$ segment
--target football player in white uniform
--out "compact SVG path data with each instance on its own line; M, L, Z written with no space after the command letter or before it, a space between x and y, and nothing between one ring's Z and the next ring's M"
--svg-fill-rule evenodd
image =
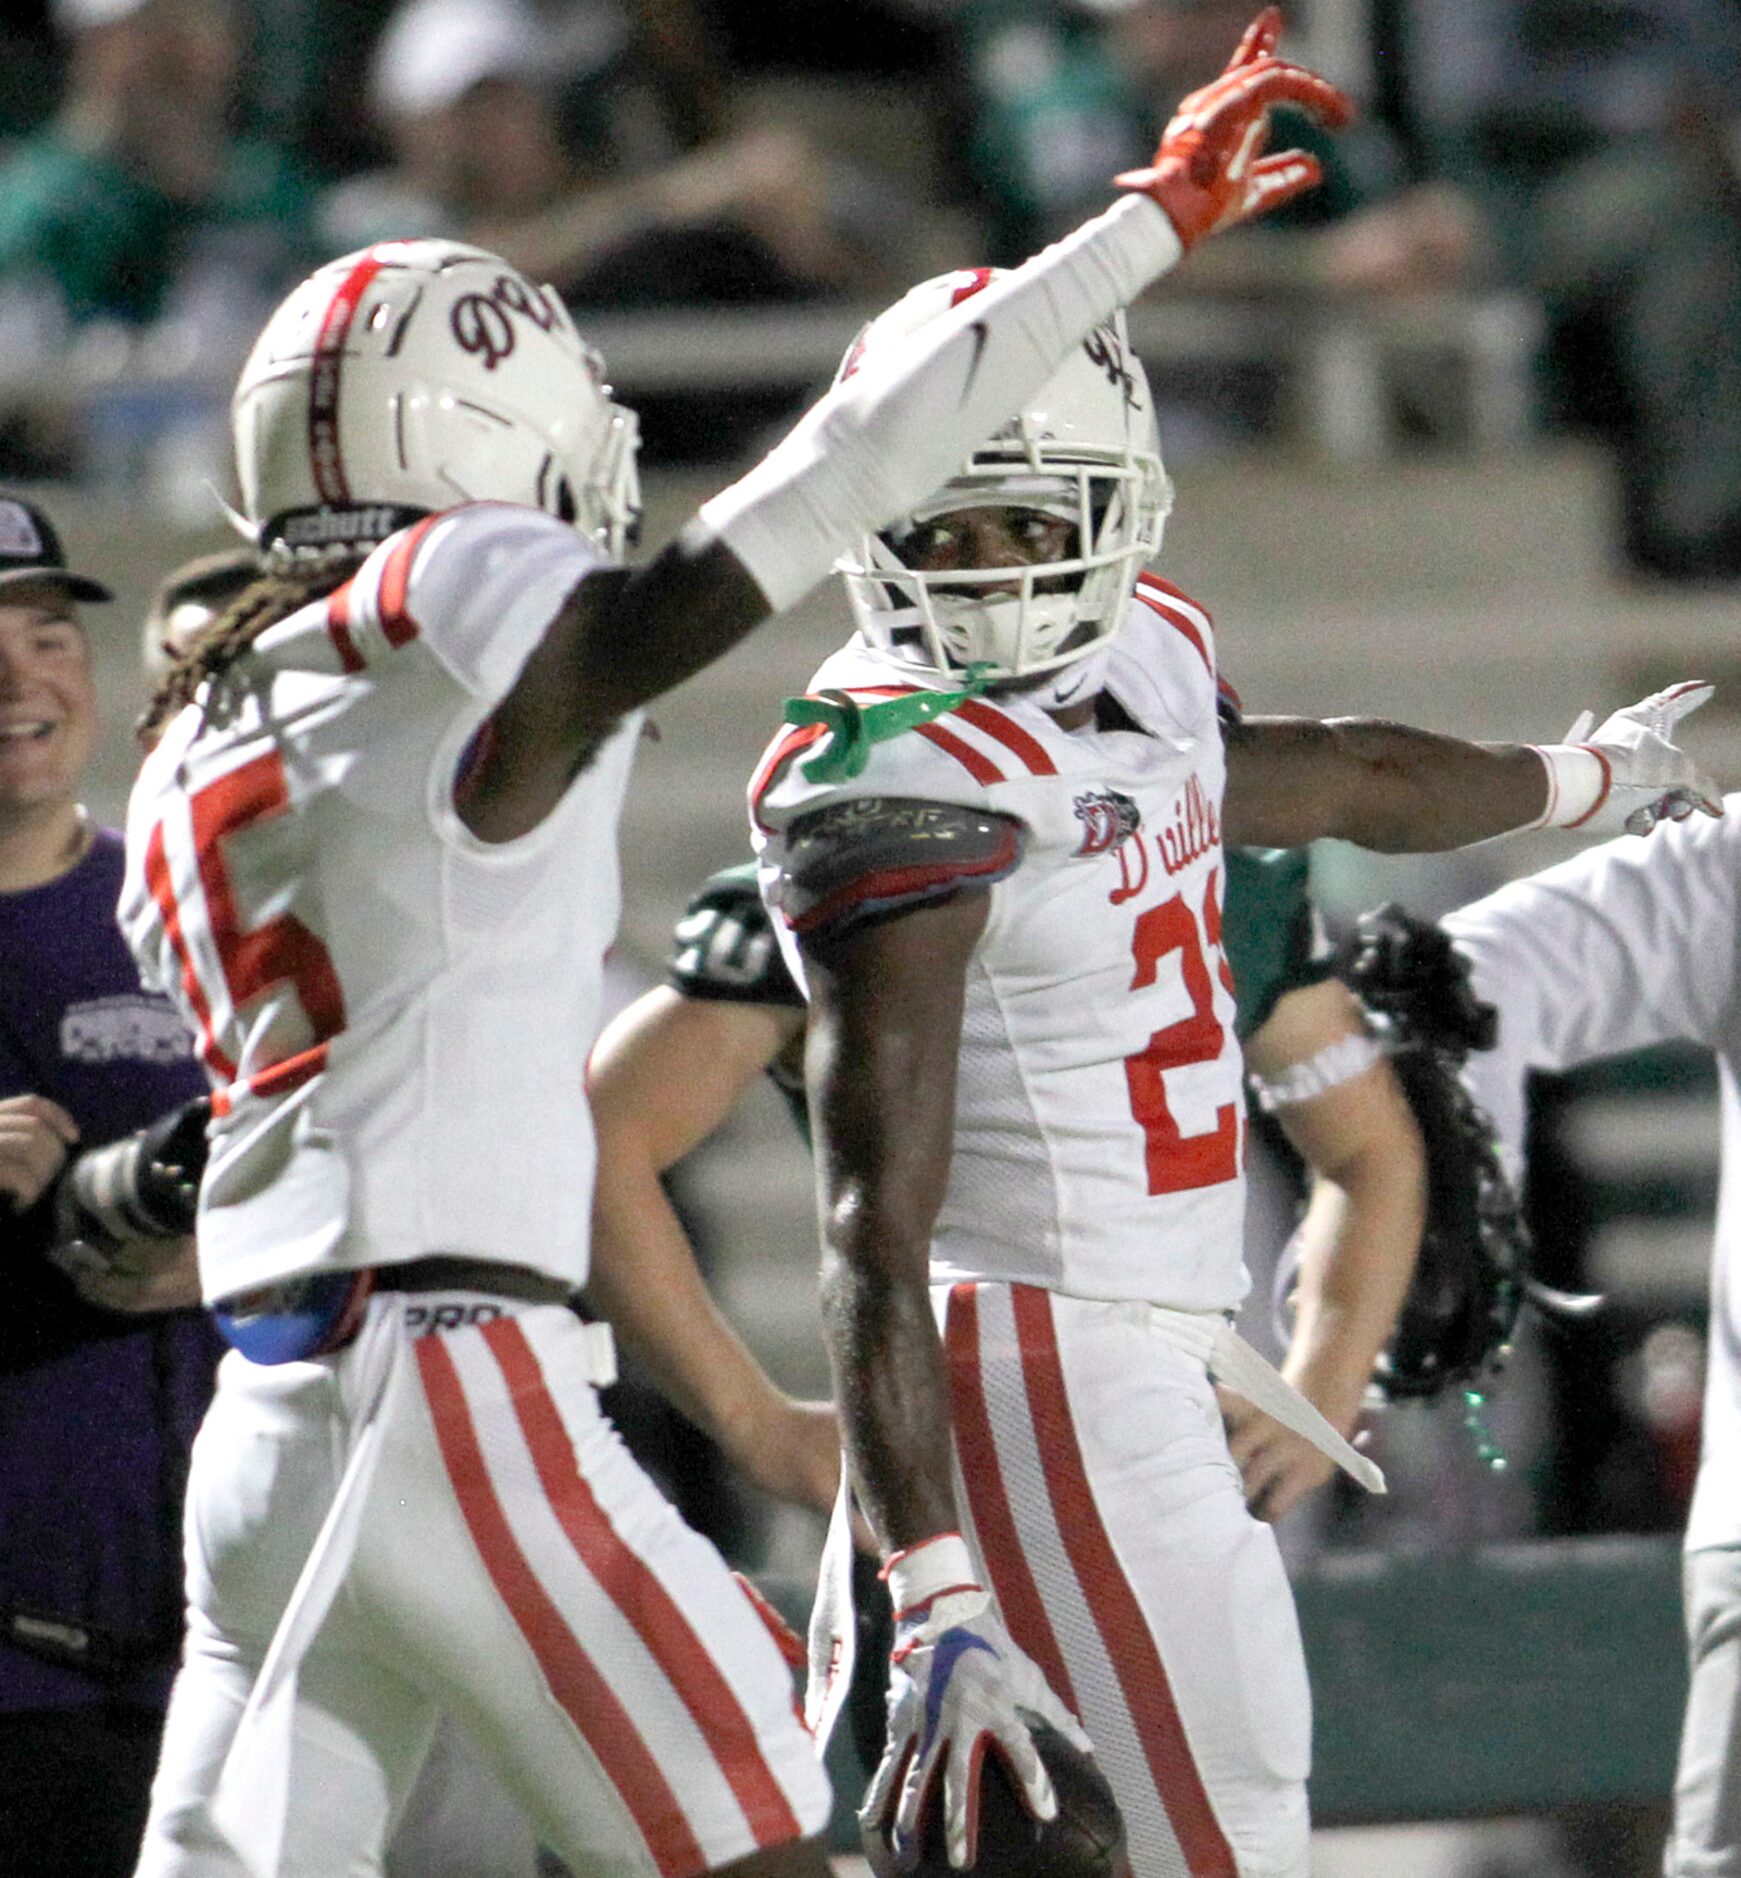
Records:
M643 703L702 666L823 575L842 543L906 510L1114 310L1204 236L1312 183L1309 158L1257 156L1272 105L1287 100L1341 122L1341 94L1273 56L1274 30L1255 36L1236 70L1188 101L1125 198L930 334L889 371L866 372L824 398L763 470L718 498L643 571L614 565L634 513L633 428L556 298L482 252L443 243L387 244L320 270L267 323L233 406L242 496L266 575L184 651L159 693L159 731L130 803L123 921L146 976L174 991L195 1026L216 1093L198 1225L202 1289L235 1344L197 1448L188 1500L190 1643L172 1704L140 1873L369 1872L441 1712L454 1714L561 1856L585 1870L677 1876L711 1869L820 1876L828 1798L773 1638L714 1552L685 1528L615 1440L593 1392L610 1375L609 1335L565 1308L587 1275L593 1143L575 1042L596 1029L602 955L617 916L616 822Z
M1741 1755L1741 1150L1741 797L1730 795L1725 819L1666 829L1647 843L1605 843L1461 909L1440 922L1472 965L1474 991L1500 1012L1497 1047L1469 1057L1464 1082L1497 1124L1501 1156L1514 1179L1522 1172L1527 1072L1566 1070L1602 1057L1671 1041L1698 1043L1716 1052L1721 1082L1722 1148L1700 1466L1686 1534L1683 1581L1691 1676L1676 1782L1673 1829L1664 1867L1666 1878L1707 1878L1741 1869L1741 1798L1734 1777Z
M1578 746L1474 745L1369 721L1221 721L1216 639L1204 609L1149 573L1168 499L1146 386L1116 318L1097 329L1013 421L896 525L868 534L843 566L859 632L819 670L750 784L763 887L810 1002L807 1065L824 1234L823 1308L853 1485L883 1551L897 1615L888 1747L865 1807L872 1829L909 1842L936 1772L951 1849L965 1852L985 1737L1028 1766L1022 1711L1079 1714L1123 1810L1136 1878L1305 1878L1310 1705L1294 1613L1272 1533L1248 1511L1211 1385L1212 1375L1373 1483L1376 1471L1230 1332L1247 1281L1241 1258L1245 1113L1222 931L1224 843L1288 846L1329 835L1388 850L1452 847L1520 827L1637 825L1719 806L1666 731L1704 690L1685 687L1614 717ZM996 285L980 271L928 282L872 324L844 367L850 384Z

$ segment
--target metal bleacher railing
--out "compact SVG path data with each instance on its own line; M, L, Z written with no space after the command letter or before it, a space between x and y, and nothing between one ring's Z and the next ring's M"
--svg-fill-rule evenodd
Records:
M1304 446L1331 458L1352 462L1379 460L1392 448L1392 393L1400 382L1430 387L1437 418L1449 433L1479 450L1507 449L1525 442L1533 427L1532 378L1541 322L1533 302L1509 294L1447 295L1358 308L1323 300L1210 300L1157 292L1131 310L1132 345L1153 370L1255 363L1277 374L1283 390L1283 420ZM0 347L0 413L61 441L80 479L107 488L174 490L177 471L197 481L203 456L220 460L223 407L241 361L228 347L181 344L172 332L130 341L113 332L90 336L52 360ZM858 328L878 309L841 302L749 308L582 314L583 329L604 355L618 393L627 398L692 394L805 392L826 383Z

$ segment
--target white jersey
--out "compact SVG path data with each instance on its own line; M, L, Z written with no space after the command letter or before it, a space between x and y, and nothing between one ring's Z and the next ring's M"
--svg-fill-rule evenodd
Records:
M176 719L145 764L131 799L121 921L146 978L182 1002L217 1093L198 1223L203 1290L212 1301L291 1276L451 1253L528 1265L578 1286L586 1277L595 1146L582 1074L620 900L615 831L640 720L626 719L538 828L517 840L487 845L463 827L452 801L462 761L571 590L603 561L598 549L551 516L486 502L434 516L384 543L346 586L277 624Z
M1702 817L1657 829L1647 841L1624 836L1498 891L1442 922L1473 965L1474 990L1500 1011L1498 1046L1471 1056L1464 1079L1499 1127L1503 1159L1514 1176L1522 1166L1525 1074L1532 1069L1559 1071L1609 1055L1669 1041L1701 1042L1717 1053L1721 1084L1722 1148L1701 1465L1687 1533L1688 1549L1741 1545L1741 1066L1741 942L1737 900L1741 887L1741 796L1729 796L1722 821Z
M1160 581L1143 576L1111 651L1104 686L1141 730L1067 732L1019 695L970 701L942 719L872 746L864 772L841 785L808 782L801 761L818 733L796 729L774 742L751 788L763 886L777 914L783 831L804 812L847 798L905 798L966 805L1016 819L1028 831L1020 866L990 888L989 918L969 970L959 1061L953 1159L932 1246L933 1278L1023 1282L1091 1299L1141 1299L1189 1310L1233 1309L1247 1287L1241 1252L1245 1112L1230 973L1221 950L1223 755L1212 630L1206 613ZM842 688L867 702L910 689L856 641L823 664L810 689ZM802 960L786 920L775 918L790 963L801 978Z

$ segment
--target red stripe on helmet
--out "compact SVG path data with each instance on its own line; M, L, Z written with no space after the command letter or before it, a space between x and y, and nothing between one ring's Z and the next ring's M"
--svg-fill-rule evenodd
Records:
M995 270L989 267L980 267L965 271L970 277L967 281L952 290L950 307L957 306L982 291L992 283Z
M374 249L368 251L340 284L324 313L311 360L308 423L308 445L312 478L319 497L326 503L343 503L351 498L344 469L339 423L339 393L344 350L362 295L383 266Z

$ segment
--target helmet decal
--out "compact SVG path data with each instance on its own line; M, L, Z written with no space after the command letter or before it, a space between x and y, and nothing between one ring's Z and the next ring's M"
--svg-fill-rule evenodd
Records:
M562 322L545 297L549 289L534 289L528 281L511 274L502 274L487 293L469 292L456 300L449 316L453 334L464 352L481 354L486 370L492 370L515 350L516 329L511 315L519 315L531 321L544 334L554 333Z
M456 242L423 239L386 242L323 267L289 294L265 325L240 376L231 408L245 519L267 553L303 555L368 544L392 518L435 513L469 500L497 500L539 507L595 539L615 558L632 539L639 508L636 418L612 399L598 355L585 343L555 292L532 283L498 256Z

